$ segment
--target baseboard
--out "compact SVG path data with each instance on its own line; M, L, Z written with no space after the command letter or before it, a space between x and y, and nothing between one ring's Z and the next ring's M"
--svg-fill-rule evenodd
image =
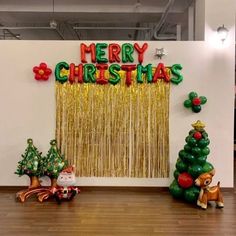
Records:
M135 187L129 186L124 186L126 187L118 186L81 186L83 187L79 187L81 191L81 192L86 191L125 191L144 192L156 192L167 191L170 189L167 187L155 187L151 186L143 187L144 186L140 187L133 186ZM16 192L20 190L28 188L28 186L0 186L0 191L14 191ZM227 188L221 187L222 191L229 192L234 192L235 190L235 188Z

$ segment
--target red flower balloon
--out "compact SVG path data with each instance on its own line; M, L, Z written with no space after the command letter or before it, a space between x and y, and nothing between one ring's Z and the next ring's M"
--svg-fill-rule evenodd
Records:
M198 132L198 131L194 133L193 136L196 140L200 140L202 137L202 136L201 132Z
M201 99L197 97L192 100L193 105L196 105L197 106L201 104Z
M178 178L178 182L181 187L184 188L188 188L192 186L194 182L192 177L189 173L185 172L180 174L179 174Z
M45 81L49 79L49 77L52 72L53 71L49 68L48 68L46 63L40 63L40 65L38 66L33 67L33 71L35 74L35 79L37 80L41 80Z

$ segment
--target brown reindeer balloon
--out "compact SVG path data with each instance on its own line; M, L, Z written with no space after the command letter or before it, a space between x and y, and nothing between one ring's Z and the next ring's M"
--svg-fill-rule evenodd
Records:
M215 201L217 207L222 208L224 207L223 198L223 197L220 190L220 182L218 182L217 186L215 186L209 187L209 185L212 181L212 177L214 176L215 172L214 168L212 171L208 173L204 173L199 176L195 181L195 185L199 186L201 188L197 202L197 205L201 207L203 209L207 209L207 205L208 201Z

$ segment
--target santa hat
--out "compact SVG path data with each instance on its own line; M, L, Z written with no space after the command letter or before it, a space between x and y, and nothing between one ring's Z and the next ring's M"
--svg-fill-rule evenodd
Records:
M62 172L67 173L73 173L75 170L75 165L71 165L73 166L69 166L62 170Z

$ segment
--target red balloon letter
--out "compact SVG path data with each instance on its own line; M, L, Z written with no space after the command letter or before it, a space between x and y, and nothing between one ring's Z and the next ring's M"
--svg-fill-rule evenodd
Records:
M109 44L109 62L112 63L117 62L119 63L120 61L119 54L121 50L120 46L118 44L112 43L114 44Z
M122 65L121 68L122 70L126 71L126 85L129 86L130 86L132 82L131 77L131 72L136 69L136 65Z
M69 71L70 69L69 79L70 83L74 83L76 82L76 78L77 78L77 82L79 83L83 83L83 66L84 65L80 64L77 66L76 67L74 63L72 63L71 62L70 67Z
M163 63L159 63L155 71L154 78L153 76L153 81L154 83L157 82L157 79L163 79L167 82L171 81L170 80L170 78L166 72L166 71L165 67Z
M139 55L138 56L138 60L140 64L144 61L143 60L144 53L148 47L148 44L146 43L145 42L141 48L140 48L137 42L136 44L135 42L134 47L135 48Z
M95 48L95 44L93 43L88 46L85 44L81 43L80 47L81 55L81 62L86 63L87 63L86 57L86 53L91 53L91 60L94 64L96 61L96 57L95 50L96 52Z
M107 84L108 82L107 78L106 80L105 77L105 70L107 70L108 66L107 64L97 64L96 66L99 71L99 76L96 81L96 83L100 84L104 85L102 84Z

